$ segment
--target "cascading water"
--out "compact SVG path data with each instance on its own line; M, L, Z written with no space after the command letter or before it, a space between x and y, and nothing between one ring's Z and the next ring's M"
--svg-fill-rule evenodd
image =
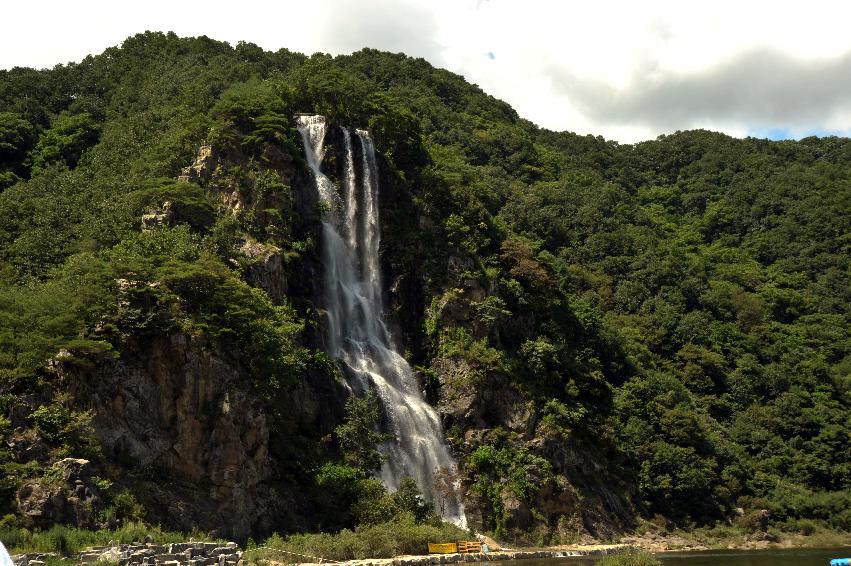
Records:
M377 169L373 143L369 133L363 130L355 130L360 152L360 184L357 177L352 135L346 128L342 129L345 152L341 195L335 184L321 171L327 123L323 116L299 116L298 120L308 164L314 176L319 197L325 208L322 224L322 251L325 270L324 283L328 330L326 340L327 353L345 365L354 390L361 391L374 387L382 400L390 429L395 438L379 446L386 458L380 473L382 481L389 490L398 489L401 479L407 476L415 478L424 493L430 496L445 519L465 526L464 510L451 479L457 467L444 442L441 424L435 410L424 401L416 376L407 361L393 348L390 335L385 325L378 251L380 235L378 204ZM439 487L435 483L435 472L446 475Z

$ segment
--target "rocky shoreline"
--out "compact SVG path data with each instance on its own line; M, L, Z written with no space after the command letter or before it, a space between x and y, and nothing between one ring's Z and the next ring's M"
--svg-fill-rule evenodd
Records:
M124 566L237 566L242 558L242 552L235 542L186 542L167 544L141 543L127 544L113 544L88 548L78 555L80 564L91 564L101 562L107 562ZM55 553L32 553L12 556L15 566L44 566L46 559L59 555Z

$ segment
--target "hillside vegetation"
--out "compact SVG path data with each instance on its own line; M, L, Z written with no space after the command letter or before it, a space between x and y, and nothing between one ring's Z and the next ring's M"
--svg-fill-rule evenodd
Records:
M313 386L340 378L321 350L321 303L311 283L319 269L317 207L311 200L294 113L321 113L337 124L370 128L381 157L383 275L400 340L440 412L459 461L472 524L481 529L543 543L613 535L646 520L687 528L732 520L746 528L800 529L802 522L851 531L851 284L851 140L833 137L774 142L691 130L632 145L540 129L462 78L417 59L368 49L340 57L264 51L256 46L146 32L81 62L39 71L19 68L0 72L0 510L6 528L66 522L67 515L28 514L21 490L63 483L54 463L68 457L89 459L100 491L91 515L73 514L79 526L115 528L125 521L149 520L184 529L180 510L153 499L146 485L208 493L208 486L165 457L143 463L104 445L103 406L87 399L113 369L138 363L143 380L157 337L186 335L186 350L211 355L233 370L228 399L244 399L266 422L269 458L278 463L264 483L294 503L241 531L219 516L223 534L255 535L379 524L403 513L407 521L434 521L415 493L393 499L367 473L370 454L350 453L381 416L356 402L322 417L324 430L282 408L288 397L299 405ZM276 295L257 283L246 245L254 243L279 255L285 288ZM213 147L220 161L213 177L175 181L203 145ZM165 208L169 219L143 231L141 217Z

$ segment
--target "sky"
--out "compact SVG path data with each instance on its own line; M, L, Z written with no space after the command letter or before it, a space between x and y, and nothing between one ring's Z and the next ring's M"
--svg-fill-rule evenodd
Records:
M148 0L141 2L86 0L8 2L3 8L4 22L0 36L0 69L22 66L41 68L74 61L116 45L128 36L145 31L172 31L182 36L204 35L234 44L244 39L271 51L283 47L297 52L344 54L366 47L407 53L462 75L489 93L510 103L520 115L545 128L597 135L628 144L683 129L706 128L741 137L798 138L809 135L851 135L851 2L726 0L708 2L648 0L637 1L499 0L205 0Z

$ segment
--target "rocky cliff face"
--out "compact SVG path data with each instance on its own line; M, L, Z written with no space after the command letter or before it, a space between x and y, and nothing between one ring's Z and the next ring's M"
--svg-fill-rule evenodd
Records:
M279 473L285 466L275 458L282 448L274 444L288 441L272 433L269 415L273 408L260 402L244 386L237 360L223 352L212 351L188 335L180 333L154 337L127 350L121 359L84 368L60 363L54 366L55 375L77 401L78 406L93 412L93 424L106 460L124 469L123 479L148 511L149 519L188 531L198 527L225 536L244 538L252 533L269 532L282 526L282 518L297 522L297 509L305 506L304 495ZM334 382L316 383L309 379L321 376L301 376L300 382L278 400L274 409L320 434L327 434L338 420L342 391Z
M608 472L604 448L597 449L586 439L569 437L554 431L541 419L542 407L533 390L512 377L508 365L465 353L441 353L439 348L437 355L430 358L429 366L439 384L437 402L446 430L455 432L454 444L460 460L467 465L461 479L467 488L467 513L470 524L480 529L499 524L502 531L532 542L539 540L587 540L609 538L631 526L634 513L624 494L630 487ZM434 296L428 314L435 333L448 329L464 330L471 340L484 341L489 337L498 342L500 333L529 334L537 323L529 312L498 316L485 323L478 314L494 292L473 275L476 270L473 259L456 252L446 259L442 286L423 291ZM514 460L513 468L500 470L493 479L495 489L484 495L475 477L483 471L470 468L470 460L480 447L499 447L505 458ZM535 486L521 495L508 476L520 473ZM532 463L523 470L523 461Z
M183 333L157 337L139 345L133 355L111 363L102 363L88 370L72 369L61 365L57 367L57 375L81 406L93 412L95 429L108 459L126 464L139 472L139 480L146 488L137 491L159 519L186 528L196 525L218 530L227 522L230 535L246 535L251 526L267 527L275 511L271 506L274 488L269 484L273 478L268 421L261 407L239 388L239 371L219 354L206 350ZM155 477L163 472L170 482L162 483Z

